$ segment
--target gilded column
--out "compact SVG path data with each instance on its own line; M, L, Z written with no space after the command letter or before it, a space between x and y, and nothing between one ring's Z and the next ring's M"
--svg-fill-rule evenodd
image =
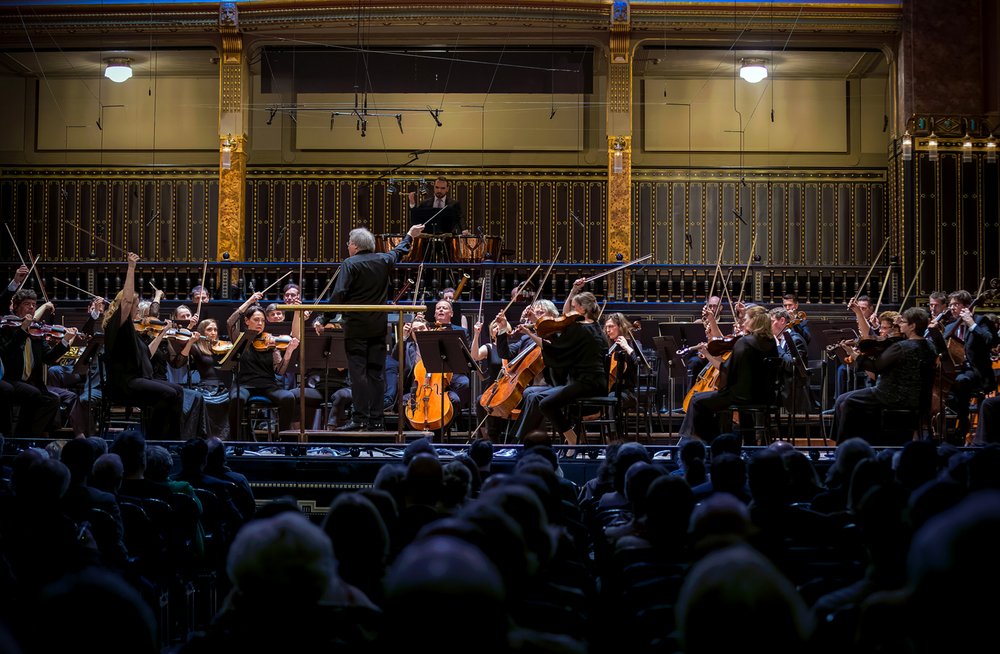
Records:
M219 30L222 37L222 56L220 60L219 128L220 144L220 181L216 260L223 260L223 253L228 253L230 260L241 261L245 260L245 208L246 148L247 142L244 116L246 67L242 49L242 37L239 31L237 4L223 1L220 5Z
M630 52L630 28L629 3L623 0L616 0L612 6L609 57L607 138L608 144L607 249L606 256L608 261L615 262L619 253L626 260L632 259L631 218L631 150L632 128L631 106L632 86L632 58Z

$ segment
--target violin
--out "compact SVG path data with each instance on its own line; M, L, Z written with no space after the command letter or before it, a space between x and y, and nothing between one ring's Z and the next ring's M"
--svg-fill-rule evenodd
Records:
M167 330L163 337L165 339L174 340L180 342L187 342L193 337L193 333L189 329L183 328L172 328Z
M65 337L66 332L66 328L60 325L46 325L39 323L31 323L29 327L29 337L34 338L46 338L61 339Z
M557 333L561 333L570 325L585 320L584 315L577 312L572 312L555 318L545 316L539 319L534 325L535 331L540 338L547 338Z
M211 352L216 355L224 355L228 353L233 347L233 343L228 341L223 340L219 340L211 343Z
M291 343L292 337L287 335L283 336L277 336L267 333L261 333L252 343L253 348L257 351L262 352L275 349L282 350L286 350Z
M166 328L167 322L153 318L145 317L145 318L133 320L133 324L136 332L144 334L158 335L162 330Z

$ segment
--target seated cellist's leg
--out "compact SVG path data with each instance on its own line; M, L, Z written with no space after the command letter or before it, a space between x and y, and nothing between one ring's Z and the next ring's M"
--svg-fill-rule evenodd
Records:
M522 408L515 435L515 442L522 442L528 433L542 425L544 417L539 405L542 399L553 391L553 387L541 386L531 386L524 390L521 406Z

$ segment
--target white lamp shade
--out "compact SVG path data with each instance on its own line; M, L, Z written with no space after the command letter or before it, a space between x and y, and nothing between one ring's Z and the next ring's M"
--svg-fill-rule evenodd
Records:
M756 83L764 79L768 76L767 68L762 65L755 64L751 65L745 65L740 68L740 77L750 83Z
M106 67L105 76L112 81L117 83L121 83L132 77L132 69L127 63L125 64L110 64Z

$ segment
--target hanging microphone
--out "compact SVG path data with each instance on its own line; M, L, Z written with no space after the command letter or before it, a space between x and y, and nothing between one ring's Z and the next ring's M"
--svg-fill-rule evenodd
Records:
M145 227L148 227L159 215L159 211L156 211L150 219L146 224Z
M282 243L283 239L283 235L287 226L288 225L284 226L283 226L279 233L275 243L276 245L280 245Z

